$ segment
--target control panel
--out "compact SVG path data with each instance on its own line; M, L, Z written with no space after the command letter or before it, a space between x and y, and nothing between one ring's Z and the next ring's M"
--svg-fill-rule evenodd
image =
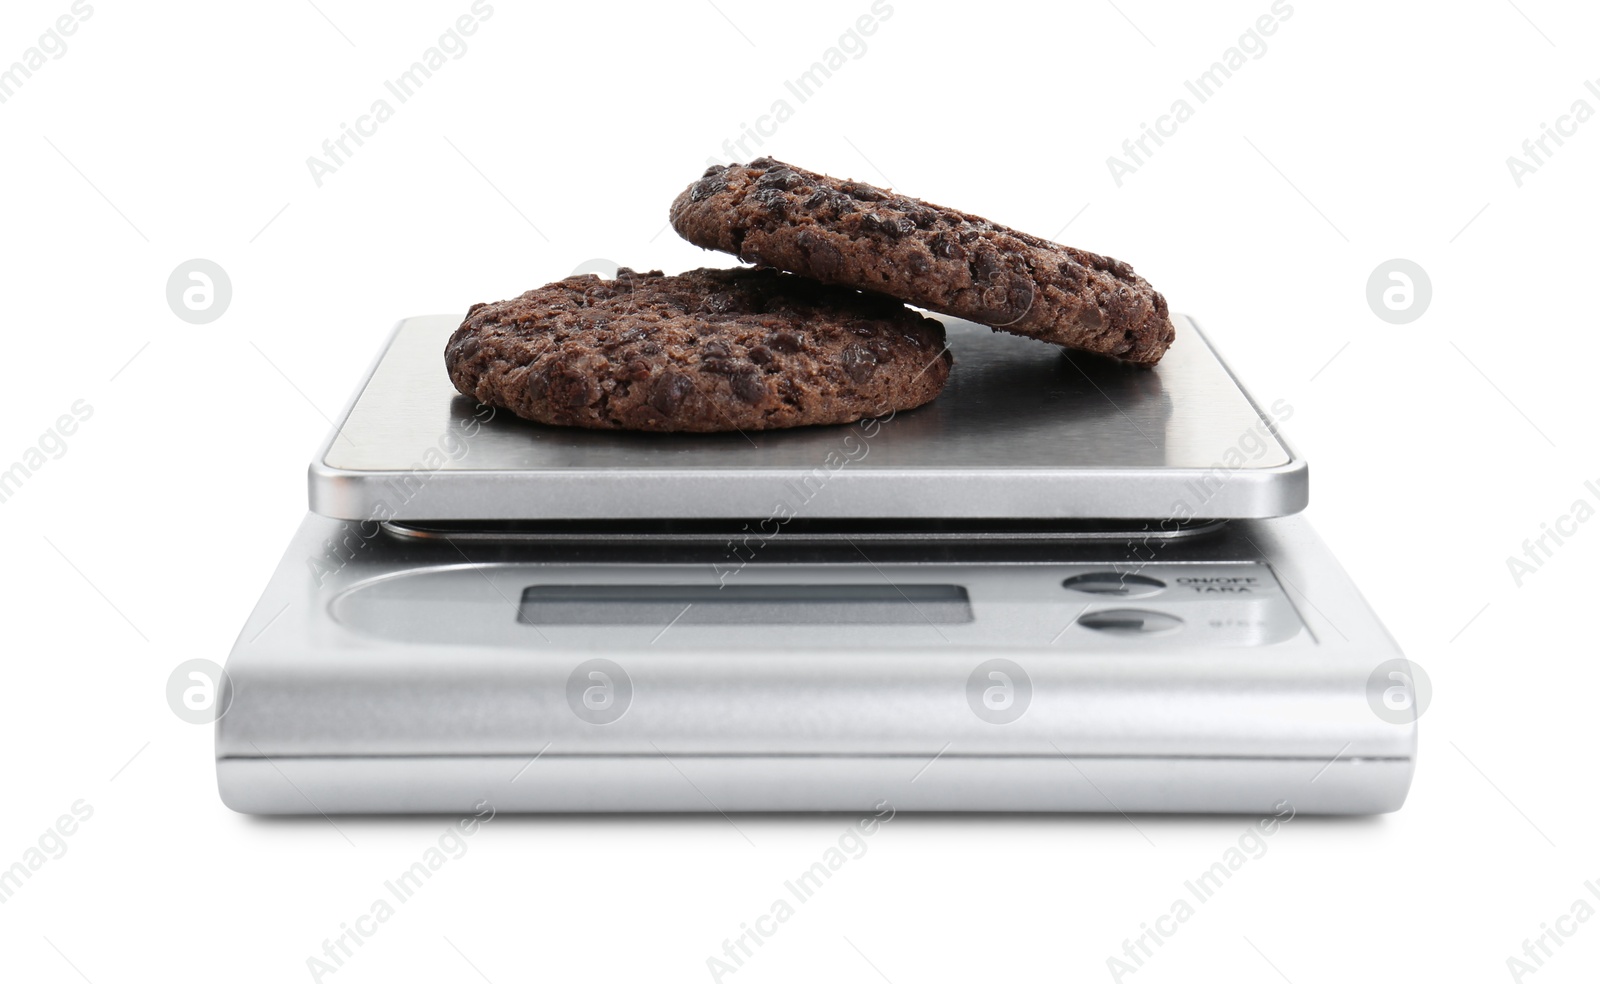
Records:
M754 565L729 573L701 565L584 565L482 564L425 568L360 583L332 600L331 615L349 630L396 641L513 647L617 650L916 649L974 646L1061 650L1262 646L1280 643L1305 633L1294 604L1269 566L1254 561L1127 566L1084 564L881 564Z

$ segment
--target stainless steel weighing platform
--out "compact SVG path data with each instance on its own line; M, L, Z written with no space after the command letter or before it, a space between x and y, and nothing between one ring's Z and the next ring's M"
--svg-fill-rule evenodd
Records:
M945 318L957 365L944 394L930 406L849 426L708 435L610 433L538 426L456 395L443 370L442 348L458 317L433 315L401 322L309 470L311 510L228 658L216 734L219 789L228 807L254 814L465 812L486 801L509 811L866 811L880 806L933 811L1255 812L1374 813L1398 809L1410 785L1416 741L1407 667L1394 642L1299 512L1308 500L1307 467L1277 432L1291 407L1253 403L1190 318L1176 317L1177 342L1155 370L1136 369Z

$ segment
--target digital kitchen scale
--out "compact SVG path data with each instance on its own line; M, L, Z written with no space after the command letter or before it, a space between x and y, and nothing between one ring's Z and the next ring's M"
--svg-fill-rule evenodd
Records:
M310 469L311 509L228 658L215 737L220 795L231 809L260 814L469 812L672 811L959 811L1244 812L1376 813L1398 809L1410 785L1416 740L1408 664L1344 572L1298 513L1307 502L1307 468L1277 433L1288 404L1255 405L1189 318L1175 317L1176 343L1156 369L1139 369L945 318L956 367L942 397L926 407L843 426L724 434L645 434L544 427L469 401L451 388L441 352L459 317L434 315L401 322Z

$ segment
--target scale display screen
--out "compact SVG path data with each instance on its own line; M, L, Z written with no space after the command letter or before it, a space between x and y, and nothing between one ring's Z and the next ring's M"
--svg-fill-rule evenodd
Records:
M518 622L535 625L849 625L956 624L974 621L967 590L955 584L877 584L679 585L591 584L550 584L525 587L518 609Z

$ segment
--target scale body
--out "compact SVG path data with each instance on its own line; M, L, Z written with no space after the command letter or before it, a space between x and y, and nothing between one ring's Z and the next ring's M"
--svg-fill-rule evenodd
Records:
M1380 813L1399 808L1411 783L1416 740L1404 657L1305 519L1307 468L1277 433L1292 407L1257 407L1187 317L1167 358L1153 370L1131 368L945 318L957 366L944 394L930 406L840 427L707 435L630 434L541 427L458 396L443 371L442 348L457 319L443 315L402 321L310 469L311 510L229 656L216 735L219 790L228 807L255 814L456 813L482 807L531 812L912 810L1273 813ZM1400 687L1396 707L1373 702Z

